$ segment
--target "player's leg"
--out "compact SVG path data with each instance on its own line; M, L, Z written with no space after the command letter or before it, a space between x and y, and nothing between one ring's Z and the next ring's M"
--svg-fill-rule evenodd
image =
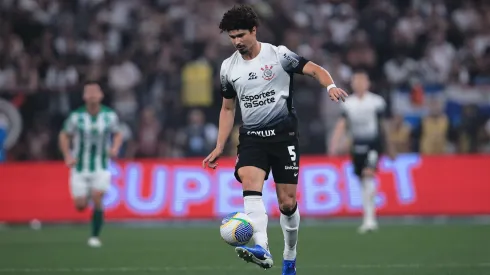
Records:
M82 212L87 208L88 204L88 200L87 196L78 196L73 198L75 207L77 211Z
M292 184L276 183L276 190L281 214L280 219L280 223L283 233L284 239L283 262L283 266L282 275L292 275L296 274L296 260L298 236L300 221L300 215L297 200L296 201L297 184Z
M104 220L104 216L102 204L102 200L104 195L104 193L100 191L94 190L92 193L92 197L93 207L91 221L91 236L88 241L88 245L92 247L100 247L102 244L99 238L100 234L103 224Z
M103 200L104 196L108 189L110 185L110 181L111 177L110 172L106 171L96 173L93 177L92 188L91 196L93 204L92 220L91 225L92 233L90 238L88 242L90 246L94 247L98 247L102 244L99 238L103 225L104 221L104 217Z
M262 197L262 190L264 181L268 176L269 170L267 156L259 145L244 143L239 146L238 152L239 156L237 162L235 176L242 184L244 200L244 211L249 216L253 223L254 227L254 234L253 236L255 247L248 247L242 246L235 249L239 257L248 262L252 262L264 268L270 268L273 264L272 257L269 251L267 231L268 217Z
M272 166L272 171L276 185L276 190L281 214L280 219L280 223L284 237L283 266L282 275L292 275L296 274L296 260L298 235L300 222L300 215L296 197L297 191L297 186L299 174L299 165L300 159L297 139L287 143L279 144L271 150Z
M375 177L375 173L374 169L370 168L365 168L362 173L362 192L364 213L363 218L363 223L361 227L360 231L366 231L373 230L377 229L376 213L375 198L376 194Z
M359 172L361 181L362 188L363 210L363 222L359 230L360 233L364 233L369 231L376 230L378 227L376 219L376 208L375 201L376 191L375 178L376 168L378 161L378 153L374 150L370 150L364 157L362 168Z
M262 196L262 191L265 175L266 177L266 172L259 168L251 166L240 167L237 172L242 182L244 202L244 212L250 217L254 223L255 232L253 237L255 244L257 244L268 250L269 250L268 243L267 230L268 218Z
M72 172L70 174L70 190L74 205L77 211L81 212L86 209L88 205L88 201L89 189L87 180L82 173Z

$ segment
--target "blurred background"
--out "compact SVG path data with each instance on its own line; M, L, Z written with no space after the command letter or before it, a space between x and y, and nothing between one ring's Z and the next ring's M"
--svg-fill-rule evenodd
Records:
M340 87L350 90L349 79L354 69L365 68L373 80L371 91L383 96L389 103L392 121L391 137L399 152L417 152L424 154L486 153L490 151L490 2L481 0L395 0L349 1L331 0L276 0L272 1L194 0L1 0L0 5L0 143L2 161L30 161L57 160L61 158L57 145L57 135L67 114L82 104L81 97L82 83L87 80L100 80L106 93L105 103L115 109L123 123L125 141L121 158L171 158L207 155L215 144L219 111L221 104L218 73L222 61L232 53L233 49L227 36L219 32L218 25L223 13L235 3L252 3L260 17L259 40L275 44L282 44L328 69ZM295 83L295 103L301 122L301 151L305 154L326 154L328 140L339 111L339 106L329 101L324 90L312 79L300 76ZM226 154L234 156L237 138L234 134ZM436 141L440 146L422 146L427 140Z
M221 99L218 76L221 62L234 52L227 34L220 34L218 26L224 12L237 3L251 3L261 19L258 34L260 41L283 45L325 67L333 76L338 86L350 91L349 81L354 69L365 69L372 79L371 91L384 97L390 109L390 137L400 155L394 160L380 159L376 202L381 231L368 236L356 235L356 228L361 222L362 199L359 180L353 175L347 149L350 141L347 135L340 156L327 156L329 139L340 111L315 80L305 77L295 78L295 103L300 121L302 159L298 190L298 200L302 218L299 241L298 268L303 274L430 275L438 274L471 275L490 274L490 242L488 226L490 222L490 57L490 0L75 0L0 0L0 274L105 274L109 273L156 274L248 275L257 268L237 261L232 249L220 240L218 230L219 218L233 211L243 211L242 187L233 177L238 135L235 128L219 168L213 171L201 169L201 159L215 147ZM57 144L62 123L70 111L82 105L82 84L88 80L100 81L106 94L104 103L116 110L122 123L124 142L119 159L111 163L112 183L103 202L107 224L101 236L105 246L96 252L86 249L91 211L76 212L69 191L69 172L63 162ZM277 218L279 214L273 180L265 181L263 197L270 218L269 241L276 263L272 273L279 274L283 241ZM237 111L237 126L241 119Z

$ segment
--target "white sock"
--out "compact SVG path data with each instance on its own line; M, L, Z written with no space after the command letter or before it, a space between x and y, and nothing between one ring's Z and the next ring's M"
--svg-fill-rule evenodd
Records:
M372 224L376 223L375 202L375 183L373 178L366 178L362 180L362 192L364 213L363 220L363 224Z
M257 195L250 195L244 197L244 208L245 212L251 219L253 223L254 229L254 233L253 238L255 243L261 246L269 251L267 232L268 218L264 204L261 196Z
M298 233L300 221L300 217L299 210L296 205L296 210L289 216L285 215L281 213L280 220L280 224L283 232L284 238L284 249L283 256L284 260L292 260L296 259L296 250L298 237Z

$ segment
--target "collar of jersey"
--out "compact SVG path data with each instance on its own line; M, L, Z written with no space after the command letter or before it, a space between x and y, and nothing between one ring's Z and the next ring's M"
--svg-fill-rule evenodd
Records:
M246 63L253 62L258 59L261 54L262 54L264 45L263 44L262 42L258 42L260 45L260 50L257 56L252 59L248 60L244 59L242 55L239 52L238 55L239 53L241 60L242 58L242 61Z

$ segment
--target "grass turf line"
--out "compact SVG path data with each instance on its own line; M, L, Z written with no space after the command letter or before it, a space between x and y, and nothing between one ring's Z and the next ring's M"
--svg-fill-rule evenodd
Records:
M0 233L0 274L96 274L121 273L130 275L137 274L199 274L203 275L222 274L244 275L260 269L237 258L232 247L227 245L220 239L218 227L214 228L125 228L109 225L104 231L102 237L105 246L99 249L88 248L85 243L90 229L85 226L77 227L52 227L37 231L22 229L5 230ZM462 274L471 275L490 274L490 239L488 235L489 226L481 225L449 225L427 226L394 226L382 227L378 233L361 236L356 234L354 226L338 227L305 227L300 229L300 242L298 248L298 274L321 275L329 272L338 275L361 274L370 275L407 274L428 275L437 274L458 275ZM283 244L281 228L274 227L269 229L270 244L276 265L268 274L280 274Z

